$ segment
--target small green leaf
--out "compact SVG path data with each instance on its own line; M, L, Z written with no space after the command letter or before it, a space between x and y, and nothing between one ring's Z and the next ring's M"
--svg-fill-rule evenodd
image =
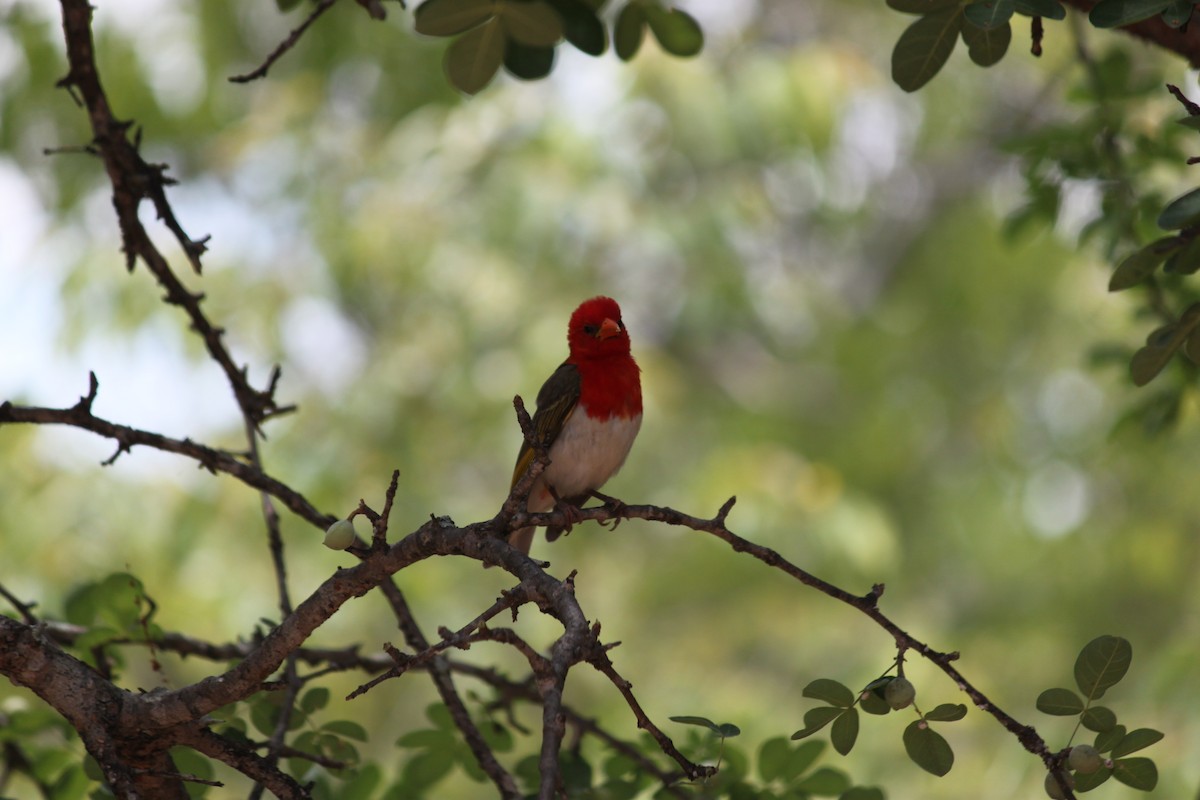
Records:
M1177 124L1196 130L1200 130L1200 115L1192 115L1179 120L1177 120Z
M564 35L567 41L579 50L593 56L600 56L607 48L608 42L606 28L592 9L580 0L550 0L551 5L558 11L562 21Z
M902 33L892 53L892 79L904 91L912 92L922 87L937 74L947 61L959 37L963 21L962 8L954 6L927 14L914 22Z
M1157 784L1158 775L1155 763L1148 758L1139 757L1118 760L1114 763L1113 778L1133 788L1143 791L1152 791Z
M1130 372L1134 385L1140 387L1147 384L1162 371L1169 362L1175 351L1174 347L1148 346L1140 349L1134 354L1130 364Z
M810 682L802 691L803 696L823 701L842 708L850 708L854 703L855 695L848 687L835 680L822 678Z
M500 21L494 18L462 35L447 48L444 61L445 69L451 84L464 93L474 95L484 88L492 79L502 64L505 50L505 38Z
M619 58L624 61L628 61L632 59L640 48L644 36L646 24L646 16L642 4L635 0L626 5L618 15L614 27L614 47Z
M555 58L555 47L530 47L511 40L506 45L504 59L504 68L512 75L523 80L535 80L543 78L551 72Z
M1193 0L1173 0L1161 14L1161 18L1165 24L1174 29L1178 29L1184 26L1190 19L1192 15L1194 6Z
M495 5L505 33L512 40L530 47L551 47L563 39L563 28L562 21L557 11L549 4L540 0L503 0Z
M1060 716L1076 715L1082 713L1085 707L1084 701L1069 689L1059 688L1044 690L1038 697L1036 703L1037 709L1048 714Z
M1013 0L977 0L963 7L964 16L968 22L984 30L992 30L1007 25L1014 12L1014 5Z
M1174 230L1181 229L1200 221L1200 188L1190 191L1170 202L1161 213L1157 221L1158 226L1165 230Z
M841 715L843 709L831 706L819 706L807 711L804 716L805 727L791 735L792 740L803 738L815 733Z
M793 787L801 792L820 795L837 795L849 789L851 785L849 778L839 770L823 766L807 776Z
M715 733L719 733L720 730L718 725L708 718L699 716L685 716L670 716L669 720L677 723L698 726L707 728Z
M302 695L299 704L301 709L310 714L323 709L328 703L330 696L330 690L324 687L316 687L309 690Z
M851 708L844 711L834 722L831 728L831 742L835 750L843 756L847 755L852 749L856 741L859 731L859 717L856 709Z
M1161 740L1164 736L1161 732L1151 729L1141 728L1128 732L1112 750L1110 757L1116 759L1152 745Z
M1186 241L1180 237L1172 236L1158 239L1133 252L1120 263L1110 279L1108 290L1112 292L1124 290L1140 283L1153 273L1158 266L1170 255L1182 247Z
M1053 20L1063 20L1066 16L1066 9L1056 0L1014 0L1014 11L1030 16L1041 16Z
M1169 237L1185 240L1185 244L1170 255L1163 268L1165 273L1177 275L1191 275L1200 270L1200 236L1194 236L1189 239L1182 237Z
M999 62L1005 54L1011 42L1012 34L1011 24L1006 23L999 27L988 30L983 29L971 24L965 24L961 32L963 40L968 48L968 55L973 62L982 67L989 67Z
M1089 20L1096 28L1111 28L1122 27L1146 19L1162 12L1172 0L1100 0L1089 13Z
M724 738L732 738L740 735L741 731L739 727L731 723L723 723L718 726L717 733Z
M863 712L879 716L883 716L889 714L893 710L884 698L878 693L872 690L864 693L860 698L859 707Z
M1106 753L1117 747L1126 734L1126 727L1117 724L1114 728L1097 734L1094 745L1098 752L1102 753Z
M952 767L954 759L953 751L947 741L922 720L918 720L907 726L902 737L906 751L911 760L923 769L937 776L943 776L949 772Z
M1106 768L1102 768L1092 773L1074 773L1075 783L1074 791L1077 795L1081 793L1090 791L1102 784L1112 777L1112 771Z
M336 735L361 742L368 742L368 735L366 729L358 723L350 720L333 720L320 726L320 731L336 734Z
M676 56L685 57L696 55L702 50L704 41L703 32L696 20L684 11L676 8L666 9L654 4L649 4L644 7L646 19L650 28L663 50Z
M416 32L431 36L453 36L471 29L492 18L495 10L493 0L427 0L414 12L414 24Z
M960 720L966 716L967 712L967 707L963 704L940 704L932 710L924 715L926 720L947 722Z
M1084 727L1095 732L1102 732L1113 729L1117 724L1117 719L1115 714L1108 708L1101 706L1094 706L1087 709L1081 717L1081 721Z
M959 0L887 0L887 5L893 9L899 12L923 15L959 4Z
M783 773L784 780L789 782L794 780L807 771L820 756L826 747L826 742L819 740L810 740L795 746L794 753L788 762Z
M787 766L793 756L793 748L789 741L782 737L775 737L765 741L760 747L758 755L758 767L761 778L765 782L769 782L783 778Z

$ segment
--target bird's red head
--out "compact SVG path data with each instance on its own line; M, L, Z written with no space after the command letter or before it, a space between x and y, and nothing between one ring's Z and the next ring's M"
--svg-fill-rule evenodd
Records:
M597 296L583 302L571 316L568 327L568 342L572 358L591 358L630 354L630 340L622 320L619 306L613 299L603 296Z

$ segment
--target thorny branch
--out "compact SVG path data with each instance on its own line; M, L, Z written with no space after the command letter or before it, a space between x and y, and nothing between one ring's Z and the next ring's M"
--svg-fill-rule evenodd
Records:
M527 525L563 524L564 513L527 514L523 500L547 460L542 449L493 519L459 528L446 518L434 518L389 546L385 540L399 476L393 473L383 514L367 513L375 525L370 545L352 548L361 563L337 571L294 608L287 591L280 525L271 497L320 529L334 521L314 508L302 494L264 472L256 442L263 421L292 409L274 401L280 371L276 367L265 390L254 389L222 343L223 332L201 310L202 295L186 289L137 217L141 201L148 198L198 274L207 238L193 239L184 232L168 202L166 167L143 161L131 123L115 118L98 76L91 31L92 7L84 0L61 0L69 70L60 83L85 105L95 138L83 150L101 157L109 176L128 269L140 259L165 291L164 302L180 307L226 376L246 423L249 451L242 456L103 420L91 414L99 383L91 374L88 393L71 408L57 409L0 404L0 423L68 424L114 440L118 446L109 463L138 444L191 458L206 469L231 475L260 492L279 586L282 622L270 632L247 643L214 645L178 634L165 634L153 644L165 650L234 663L224 672L183 688L135 694L124 690L58 647L83 634L70 626L37 619L33 607L0 588L22 619L0 616L0 673L37 694L69 720L101 765L111 788L122 796L181 797L183 780L168 756L169 747L182 744L229 765L279 797L307 797L307 791L277 767L278 757L294 753L285 743L286 721L271 739L266 756L210 730L207 713L252 696L284 665L289 708L299 687L315 675L299 678L297 664L383 673L386 678L417 667L428 672L478 761L504 798L521 796L514 780L487 746L454 686L453 672L481 679L498 690L497 708L516 699L542 704L541 798L554 798L561 790L558 759L567 725L603 739L667 784L683 777L694 779L713 775L713 769L691 763L649 718L609 657L598 625L589 622L574 595L574 574L561 582L545 572L546 566L507 546L506 533ZM583 520L642 519L704 532L866 615L893 637L899 649L916 651L947 674L969 697L1051 767L1054 757L1036 732L997 708L955 668L956 653L940 653L908 634L879 609L883 585L857 596L802 570L775 551L749 542L726 527L733 497L709 520L664 507L612 504L579 512ZM433 556L459 556L501 567L517 579L518 585L468 625L429 644L393 577L399 571ZM681 769L671 773L564 704L562 695L568 671L586 662L607 677L629 705L638 723ZM356 646L335 651L304 647L306 640L344 604L377 588L386 597L413 656L361 656ZM451 661L445 651L485 641L515 648L530 664L532 679L514 683L489 670ZM563 624L563 633L545 654L537 651L512 628L488 628L487 623L501 612L531 603ZM254 73L233 80L260 78L336 0L321 0L309 16ZM524 435L531 437L528 415L519 397L513 401ZM373 0L359 0L374 16L382 8Z

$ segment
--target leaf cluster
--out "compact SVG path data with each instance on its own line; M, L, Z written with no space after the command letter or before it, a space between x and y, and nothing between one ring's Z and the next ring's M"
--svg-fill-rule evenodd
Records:
M802 692L804 696L823 701L827 704L810 709L804 716L804 727L793 734L792 739L806 738L831 724L830 738L834 748L840 755L847 755L855 745L859 731L859 709L869 715L884 716L896 710L885 699L889 684L898 679L893 676L885 676L872 682L856 694L843 684L833 679L817 679L809 683ZM927 713L916 711L917 718L904 729L903 742L908 757L924 770L939 776L947 774L953 766L954 753L946 739L930 726L930 722L952 722L964 718L968 710L964 704L940 704Z
M415 30L427 36L454 38L445 53L444 66L449 81L459 90L472 96L487 86L502 67L512 76L526 80L542 79L552 71L558 46L565 42L590 56L599 56L608 49L610 34L602 14L606 0L427 0L415 9ZM638 52L648 27L665 51L678 56L695 56L703 47L703 32L694 18L680 9L664 5L658 0L631 0L613 17L611 39L620 59L629 60Z
M1126 675L1132 660L1132 647L1129 641L1120 637L1108 635L1091 640L1080 652L1074 667L1074 677L1078 692L1065 688L1053 688L1042 691L1035 704L1039 710L1052 716L1077 716L1076 733L1080 726L1096 734L1092 746L1105 758L1102 767L1091 772L1074 771L1073 784L1075 792L1088 792L1112 778L1135 789L1151 792L1157 784L1158 776L1156 764L1149 758L1128 756L1161 740L1162 732L1147 728L1129 730L1118 722L1116 714L1108 707L1094 704Z

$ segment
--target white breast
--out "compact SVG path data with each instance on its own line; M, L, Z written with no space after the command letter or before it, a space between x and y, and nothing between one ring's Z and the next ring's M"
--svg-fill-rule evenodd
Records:
M530 511L543 511L553 507L553 499L546 488L546 484L552 485L560 498L567 498L600 489L608 479L618 471L624 462L641 425L641 415L628 419L615 417L602 421L593 420L581 409L576 409L566 421L558 437L551 446L548 454L551 462L535 484L527 505Z

